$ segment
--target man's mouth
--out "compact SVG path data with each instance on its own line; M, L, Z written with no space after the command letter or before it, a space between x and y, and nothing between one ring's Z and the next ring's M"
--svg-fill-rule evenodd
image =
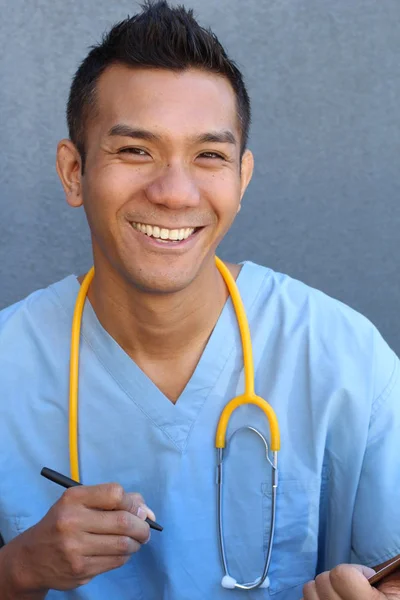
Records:
M156 239L160 242L179 242L187 239L196 232L199 228L188 227L176 229L169 229L164 227L142 223L132 222L131 225L133 228L149 237Z

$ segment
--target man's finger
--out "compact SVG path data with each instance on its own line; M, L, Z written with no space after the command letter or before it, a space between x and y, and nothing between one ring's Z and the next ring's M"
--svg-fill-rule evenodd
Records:
M97 556L81 557L81 560L74 566L74 576L82 579L82 583L85 583L97 575L120 567L130 560L130 555L121 555L119 556Z
M335 590L333 589L330 578L331 572L327 571L322 573L316 577L315 581L315 585L318 599L337 600L343 600Z
M350 565L354 568L363 574L367 579L373 576L376 572L375 570L369 567L362 565Z
M155 521L156 517L154 513L146 504L142 496L137 493L126 493L121 485L117 483L107 483L91 486L78 486L67 489L63 495L62 500L67 503L82 504L88 508L104 510L124 510L133 514L144 520L148 517Z
M122 504L121 508L130 512L138 516L143 519L149 517L151 520L156 521L156 516L154 512L146 505L144 500L142 496L137 493L126 493L124 498ZM146 513L144 515L142 511ZM141 511L138 509L143 509Z
M338 595L340 599L347 600L357 600L360 598L367 600L380 600L382 596L377 590L371 587L368 581L368 577L373 574L371 569L357 565L350 565L342 564L329 572L330 583L333 589Z
M84 519L84 529L87 533L125 536L129 537L141 543L145 543L149 537L149 525L143 520L129 512L120 510L108 511L99 511L87 510L83 517Z
M92 486L77 486L67 489L64 493L62 499L65 503L82 504L88 508L107 510L115 510L121 507L126 495L122 486L117 483L106 483Z
M310 581L303 586L303 595L302 600L319 600L318 594L316 588L315 581Z
M364 600L378 600L382 597L371 587L366 579L376 572L372 569L359 565L341 565L331 571L327 571L317 576L315 580L307 583L303 589L303 600L359 600L360 597Z
M128 556L138 551L141 547L141 543L134 539L128 536L118 535L104 535L86 534L82 553L86 556Z

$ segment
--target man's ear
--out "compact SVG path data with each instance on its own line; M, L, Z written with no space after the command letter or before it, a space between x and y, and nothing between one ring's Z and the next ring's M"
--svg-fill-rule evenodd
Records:
M252 177L254 169L254 159L253 155L251 151L247 149L244 153L241 162L241 187L240 200L242 200L243 196ZM239 211L242 205L239 205L238 213Z
M81 158L79 152L74 144L69 139L62 139L57 146L56 169L64 190L68 204L72 207L80 207L83 203L81 191Z

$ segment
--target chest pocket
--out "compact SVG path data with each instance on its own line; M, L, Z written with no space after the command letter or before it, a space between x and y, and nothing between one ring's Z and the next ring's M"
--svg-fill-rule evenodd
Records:
M270 583L269 594L273 595L288 589L300 586L299 599L301 595L301 586L315 577L318 557L318 539L319 509L321 490L321 480L317 479L305 483L300 481L288 480L279 481L276 506L276 521L271 562L269 573ZM262 487L262 503L263 519L265 524L264 535L264 552L266 556L269 538L272 497L270 483L264 483Z

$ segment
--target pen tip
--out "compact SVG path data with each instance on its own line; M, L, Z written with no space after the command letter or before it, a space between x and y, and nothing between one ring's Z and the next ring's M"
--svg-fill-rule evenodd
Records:
M152 529L159 531L163 531L163 527L156 522L149 518L146 518L146 521Z

